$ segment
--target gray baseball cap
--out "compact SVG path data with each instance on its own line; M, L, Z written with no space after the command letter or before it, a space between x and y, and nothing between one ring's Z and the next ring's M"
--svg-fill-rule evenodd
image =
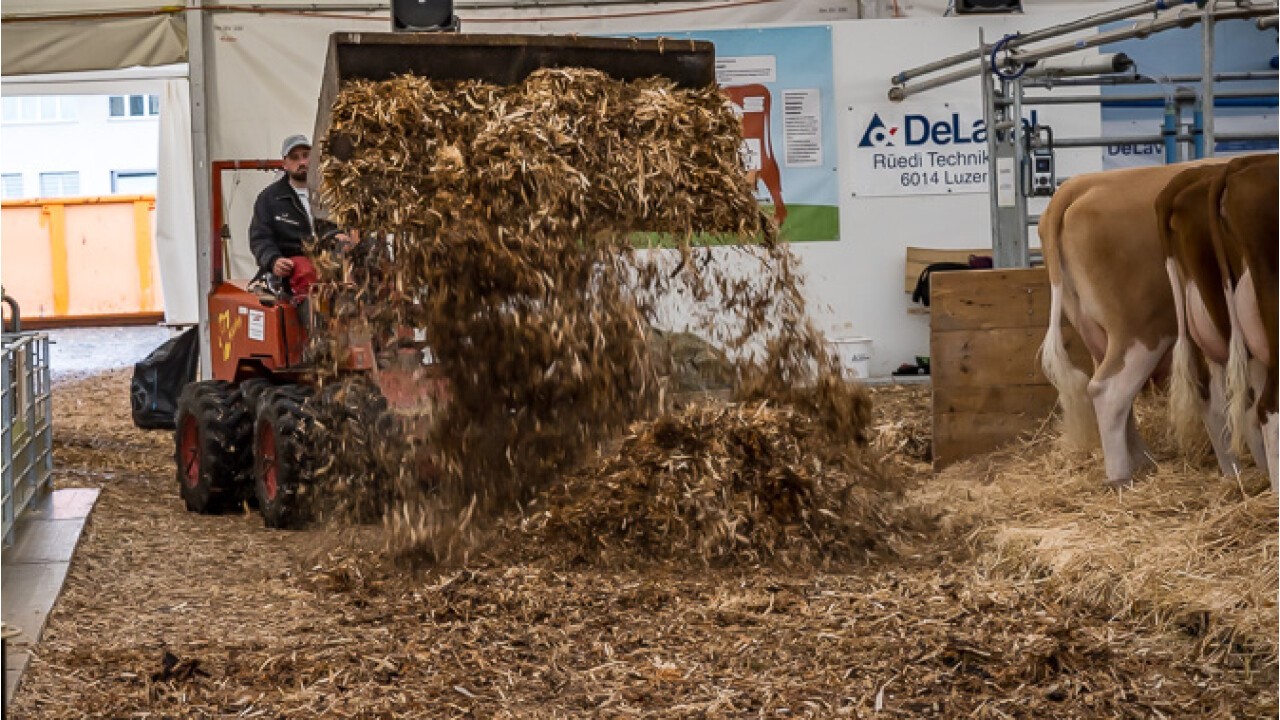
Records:
M287 137L284 141L282 146L281 157L286 157L294 148L302 146L311 147L311 143L305 135L298 134Z

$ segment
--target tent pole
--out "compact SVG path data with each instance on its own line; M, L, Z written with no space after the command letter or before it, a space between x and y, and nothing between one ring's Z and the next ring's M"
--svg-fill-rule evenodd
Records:
M209 343L209 323L207 299L212 286L211 227L211 184L207 121L207 102L205 42L205 14L197 8L185 10L187 33L191 114L194 203L197 274L201 377L211 378L211 349Z
M1214 156L1215 137L1214 128L1214 107L1215 103L1214 80L1215 32L1214 4L1211 0L1205 5L1202 25L1203 39L1202 45L1203 61L1200 95L1203 109L1202 116L1204 157L1209 158Z

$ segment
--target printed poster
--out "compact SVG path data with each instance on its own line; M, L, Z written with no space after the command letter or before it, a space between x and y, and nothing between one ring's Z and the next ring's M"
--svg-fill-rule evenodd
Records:
M742 150L744 162L755 184L756 196L764 208L778 219L783 239L794 242L839 240L839 200L831 29L827 26L812 26L645 34L639 36L706 40L715 44L717 81L733 103L743 123L744 143Z

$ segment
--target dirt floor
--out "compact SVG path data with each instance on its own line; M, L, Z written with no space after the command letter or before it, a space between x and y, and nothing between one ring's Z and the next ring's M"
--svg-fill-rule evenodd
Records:
M930 476L927 386L876 390L879 447L915 487L903 502L931 510L937 527L900 549L899 557L841 571L751 568L730 571L671 566L602 571L495 550L462 569L410 574L385 564L364 538L265 530L256 514L203 517L184 511L173 477L171 432L136 432L129 423L127 370L57 384L55 453L58 486L103 488L63 591L11 711L14 718L787 717L1273 717L1277 714L1275 500L1255 472L1233 483L1164 455L1160 470L1129 493L1103 489L1099 460L1062 457L1045 441ZM1160 543L1191 534L1182 551Z

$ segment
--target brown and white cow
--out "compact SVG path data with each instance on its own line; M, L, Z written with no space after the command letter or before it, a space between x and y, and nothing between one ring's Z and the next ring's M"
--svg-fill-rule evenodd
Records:
M1228 171L1228 164L1216 164L1187 169L1171 180L1156 200L1156 211L1177 320L1177 337L1172 353L1170 419L1179 443L1185 448L1192 444L1196 419L1203 416L1223 475L1233 475L1238 465L1227 415L1226 367L1228 363L1233 314L1228 302L1214 240L1220 215L1215 204L1210 202L1211 187ZM1248 443L1258 467L1267 467L1259 423L1247 423Z
M1208 201L1212 181L1227 169L1224 163L1186 169L1171 180L1157 198L1156 212L1167 274L1170 282L1177 326L1172 358L1172 377L1169 409L1171 422L1180 445L1186 448L1193 444L1197 419L1203 417L1223 475L1233 474L1237 464L1227 426L1225 374L1231 325L1230 316L1213 242L1213 226L1218 220Z
M1238 158L1231 161L1224 173L1216 177L1210 189L1208 201L1218 211L1214 245L1231 316L1231 336L1228 344L1227 391L1229 409L1228 420L1238 444L1242 429L1255 422L1261 426L1268 470L1273 490L1280 484L1278 451L1279 444L1277 419L1277 254L1280 184L1276 178L1280 168L1276 154ZM1249 417L1251 387L1253 416Z
M1080 446L1088 443L1095 427L1102 445L1108 483L1127 485L1135 472L1151 464L1145 444L1137 430L1132 407L1135 397L1165 358L1176 338L1177 324L1159 233L1155 202L1164 187L1183 170L1213 161L1197 163L1107 171L1073 177L1058 189L1040 220L1041 246L1051 285L1050 325L1041 349L1042 365L1048 379L1057 387L1064 412L1067 438ZM1092 376L1075 367L1067 357L1061 331L1061 317L1064 311L1095 361Z

